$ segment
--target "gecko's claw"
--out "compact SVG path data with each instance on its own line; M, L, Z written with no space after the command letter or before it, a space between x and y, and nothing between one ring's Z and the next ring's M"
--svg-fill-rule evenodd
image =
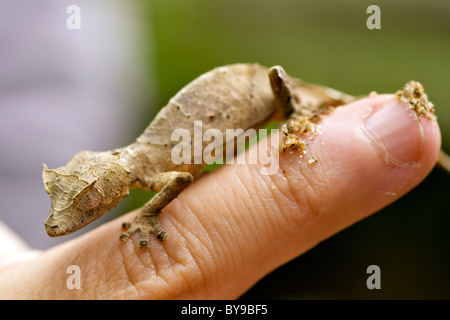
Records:
M122 224L122 228L123 230L127 230L131 227L131 223L129 222L124 223Z
M149 239L150 233L154 233L158 239L158 240L163 241L167 238L167 232L163 231L158 218L159 214L149 215L150 216L138 214L134 220L130 223L123 223L122 228L126 230L124 233L122 233L119 239L120 241L124 241L128 240L131 235L135 232L139 230L140 232L140 236L139 247L144 249L148 248L149 244Z

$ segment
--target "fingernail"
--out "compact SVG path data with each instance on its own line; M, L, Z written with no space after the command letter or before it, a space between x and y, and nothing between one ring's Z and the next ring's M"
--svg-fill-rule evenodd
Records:
M419 161L423 154L423 143L424 139L422 126L418 120L417 115L404 104L400 102L395 98L390 98L386 101L373 105L372 111L364 121L363 126L368 136L379 146L387 164L398 166L407 166Z

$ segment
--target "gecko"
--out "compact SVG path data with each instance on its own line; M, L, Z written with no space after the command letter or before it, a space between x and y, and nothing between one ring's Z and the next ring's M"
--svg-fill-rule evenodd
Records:
M135 232L140 232L139 248L148 248L150 234L153 233L161 242L168 238L159 221L159 217L163 209L196 179L204 173L205 162L199 163L195 162L176 164L170 159L174 143L171 139L172 132L178 128L184 128L192 134L194 130L194 121L201 121L203 132L212 127L224 133L226 129L244 129L256 127L272 119L281 118L286 120L283 129L285 139L281 152L299 147L300 143L296 134L319 120L321 115L338 106L345 105L357 98L324 86L310 84L289 76L281 66L267 68L258 64L247 64L243 63L218 67L198 77L183 88L159 111L154 119L139 137L132 143L124 147L102 152L86 151L79 152L70 159L65 166L49 170L44 163L42 176L45 189L51 199L50 213L44 223L46 232L51 237L66 235L80 229L108 212L127 196L133 187L157 192L138 212L133 221L122 224L123 232L118 239L125 242ZM202 149L208 144L204 140Z

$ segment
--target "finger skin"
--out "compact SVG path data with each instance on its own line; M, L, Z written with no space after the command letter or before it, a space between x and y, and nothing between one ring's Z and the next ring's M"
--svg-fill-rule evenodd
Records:
M126 243L117 241L123 223L130 220L136 212L118 218L78 238L58 246L27 262L18 264L0 274L0 298L83 299L114 298L147 299L233 299L238 297L269 272L306 251L332 235L388 205L416 186L432 169L437 159L440 147L440 133L436 122L426 120L405 122L399 133L391 130L390 139L405 139L412 146L403 150L400 144L378 143L365 124L373 112L394 99L390 94L360 100L337 110L322 120L323 134L308 142L308 152L302 160L297 153L280 155L280 167L276 174L263 176L258 165L226 165L193 183L163 210L159 220L169 236L166 242L160 242L153 235L149 239L149 250L143 250L138 247L139 235L134 233ZM70 290L67 286L69 265L79 265L81 272L81 289ZM402 161L391 161L386 152L386 144L392 153L402 149L402 154L395 156ZM400 111L396 117L411 117L408 111L399 103L398 107L405 111L403 116ZM406 138L402 133L409 127L414 128ZM309 156L314 156L319 162L308 163ZM396 121L385 120L391 127ZM248 152L257 152L254 146Z

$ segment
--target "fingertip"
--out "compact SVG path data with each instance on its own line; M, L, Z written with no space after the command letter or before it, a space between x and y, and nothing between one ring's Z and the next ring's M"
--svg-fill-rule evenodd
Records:
M329 186L327 190L341 190L341 196L345 198L345 193L353 195L354 202L371 202L374 211L386 205L404 194L418 184L433 168L437 160L440 148L441 140L439 127L436 121L417 115L406 105L398 100L396 96L388 94L382 94L361 99L346 106L342 106L323 120L323 134L315 141L310 144L310 153L316 157L320 163L322 172L316 172L316 177L321 183ZM378 194L396 195L386 200L377 200Z

